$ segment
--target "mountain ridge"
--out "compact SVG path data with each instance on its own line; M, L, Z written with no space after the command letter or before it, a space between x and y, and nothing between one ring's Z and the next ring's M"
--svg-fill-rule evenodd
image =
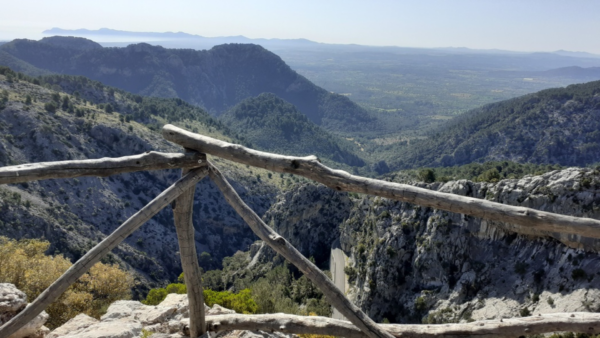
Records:
M204 108L214 116L218 116L244 99L266 92L271 92L293 104L312 121L328 130L343 132L364 128L364 124L377 123L370 113L344 96L329 92L317 86L293 70L278 56L257 45L241 44L231 44L215 46L210 51L196 51L188 49L168 49L147 44L137 44L122 48L97 48L83 51L31 40L15 40L1 46L0 50L32 65L52 72L74 75L81 75L136 94L163 97L177 97Z
M431 134L430 138L412 145L400 147L397 156L402 159L393 162L395 168L404 168L450 166L496 160L508 160L519 162L584 166L600 161L600 80L561 88L548 89L516 98L487 105L463 114Z
M196 34L186 33L181 31L177 32L144 32L117 30L108 28L101 28L96 30L84 29L63 29L58 27L54 27L43 31L42 34L53 35L93 37L107 36L124 37L134 37L160 39L186 39L191 40L193 39L220 42L216 44L236 42L241 43L250 43L269 44L269 47L337 47L341 46L406 50L434 51L465 54L477 53L484 54L530 54L536 52L530 52L496 49L489 49L462 47L408 47L388 45L377 46L365 45L354 43L340 44L319 42L303 38L249 38L242 35L209 37ZM582 58L600 58L600 55L588 52L576 51L557 50L555 51L543 51L540 53L549 53L558 55ZM137 40L136 42L149 42Z
M246 99L239 103L234 107L220 116L220 120L252 143L267 151L287 155L303 156L308 155L316 155L322 159L326 159L352 166L364 166L365 162L350 150L352 144L338 136L329 133L306 118L306 116L297 110L295 106L271 93L263 93L258 96Z
M183 149L164 140L158 131L166 123L174 123L190 130L221 139L234 141L235 135L226 136L227 128L204 111L180 100L143 97L124 92L85 78L59 75L32 79L0 66L0 166L38 162L125 156L151 151L179 152ZM181 176L179 170L160 170L129 173L102 178L90 177L33 181L19 184L0 186L0 235L12 238L44 238L51 243L51 252L61 253L70 259L76 260ZM121 264L134 272L138 283L135 298L144 297L147 289L174 279L181 273L177 251L177 240L170 208L165 208L114 250L103 262ZM250 230L217 192L217 188L207 180L199 182L196 198L204 202L194 206L195 229L205 235L196 239L199 256L202 252L209 252L217 267L223 258L247 247L255 238ZM244 168L215 159L234 187L257 213L262 214L270 204L283 180L278 176L269 179L264 171L256 170L251 174ZM223 237L223 227L227 228L227 241ZM255 176L261 174L265 177L259 181Z

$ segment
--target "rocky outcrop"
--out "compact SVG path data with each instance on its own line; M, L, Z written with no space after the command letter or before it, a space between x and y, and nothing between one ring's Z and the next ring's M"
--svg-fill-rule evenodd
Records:
M529 235L517 235L511 232L515 225L487 221L471 217L370 196L358 202L342 226L340 241L342 248L352 261L348 269L350 282L350 297L376 320L388 319L393 322L424 322L434 323L510 317L540 313L576 311L594 311L600 308L600 278L595 278L600 265L598 240L554 233L540 233L532 230ZM542 175L502 181L496 184L471 182L464 180L432 184L425 186L431 189L564 214L596 218L600 218L600 172L589 169L571 168Z
M27 296L21 291L16 288L13 284L5 283L0 283L0 326L7 322L27 307ZM42 312L23 327L9 337L10 338L42 338L50 331L44 325L49 316L45 312Z
M265 220L279 233L308 256L312 255L311 246L315 243L328 249L338 244L348 257L346 271L349 297L377 321L388 320L401 323L436 323L512 317L531 314L567 311L594 311L600 308L597 298L600 294L600 281L595 272L600 270L600 242L596 239L519 229L527 235L517 235L513 231L517 225L495 222L376 197L341 194L323 187L306 184L294 188L282 195L265 216ZM540 175L489 183L462 180L418 185L430 189L563 214L595 218L600 218L600 172L591 169L571 168ZM275 264L274 254L259 241L250 250L252 271L262 271Z
M107 313L98 320L82 314L77 316L50 333L46 338L130 338L139 337L168 338L178 338L189 337L189 305L187 295L169 294L165 300L156 306L148 306L136 301L117 301L108 308ZM289 338L292 336L279 333L268 333L260 331L227 331L218 333L216 337L239 338ZM205 306L207 316L236 313L234 310L226 309L216 304L212 307ZM211 337L215 336L214 332Z
M61 253L74 262L180 177L180 170L160 170L114 175L106 178L84 177L69 179L43 180L11 185L0 185L0 235L15 239L26 238L44 238L52 244L49 252ZM11 96L0 116L0 166L36 162L123 156L142 153L151 150L180 153L180 148L166 142L158 133L134 121L126 122L120 113L109 113L74 95L68 97L76 109L86 112L83 116L62 110L50 113L44 109L44 104L51 101L50 96L58 94L63 100L67 95L24 81L9 82L0 74L0 93L7 92ZM167 207L129 237L105 258L105 262L118 263L131 269L140 281L133 297L141 297L147 293L147 289L161 285L181 274L178 245L171 208ZM223 258L251 245L255 238L253 233L227 203L213 183L206 179L199 183L195 198L194 215L198 253L209 252L213 259L205 269L218 267ZM254 175L225 164L218 163L237 191L256 212L262 215L274 200L277 189L268 179L258 181ZM73 85L83 94L90 90L98 96L109 95L100 87L86 86L85 81L74 81ZM116 107L133 106L137 103L117 94L111 103ZM30 105L24 104L28 96L34 101Z
M334 242L339 239L340 235L339 225L348 215L352 206L352 203L346 192L338 192L319 184L302 183L279 195L276 201L263 217L264 221L283 237L289 240L291 244L305 256L314 258L315 263L322 268L326 268L329 262L330 249ZM251 251L252 261L270 262L275 255L274 251L261 242L254 245Z

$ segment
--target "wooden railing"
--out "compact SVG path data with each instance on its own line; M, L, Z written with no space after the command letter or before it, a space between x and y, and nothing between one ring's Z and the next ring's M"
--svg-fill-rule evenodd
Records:
M220 331L236 329L245 329L331 335L350 337L464 337L469 336L506 337L562 331L596 334L600 332L600 314L586 313L557 313L531 317L482 321L463 324L419 325L376 324L338 289L326 275L271 228L245 204L220 171L206 159L206 154L278 172L300 175L314 180L334 189L375 195L443 210L520 225L511 230L531 235L530 229L596 238L600 238L600 220L567 216L521 207L511 206L484 200L433 191L412 186L355 176L343 171L331 169L320 163L316 157L292 157L258 151L189 132L171 125L165 125L162 131L164 138L184 147L185 154L169 154L153 152L132 156L91 160L51 162L11 166L0 168L0 184L14 183L53 178L67 178L83 176L105 176L134 171L182 168L182 177L145 206L81 258L26 308L0 328L0 337L8 337L40 313L82 275L132 233L162 209L171 204L179 243L181 260L190 305L190 320L189 329L191 337L198 337L208 331ZM303 272L324 294L329 302L351 322L322 317L307 317L281 314L263 315L222 315L205 318L201 274L197 259L192 221L193 198L196 184L208 175L212 179L228 202L245 221L259 238Z

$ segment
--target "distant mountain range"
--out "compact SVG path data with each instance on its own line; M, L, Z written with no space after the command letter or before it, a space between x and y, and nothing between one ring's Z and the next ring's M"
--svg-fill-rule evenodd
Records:
M181 148L164 141L157 129L165 123L172 123L196 132L237 143L243 143L222 124L202 110L178 99L143 97L125 92L82 77L55 75L32 79L14 73L5 67L0 67L0 166L37 162L124 156L154 151L181 152ZM88 177L36 181L12 185L0 185L0 235L12 238L44 238L51 243L50 252L62 254L75 261L124 221L180 177L181 170L158 170L115 175L108 178ZM176 279L181 272L171 210L167 208L159 213L108 255L107 261L134 269L141 283L135 288L145 296L148 288ZM256 237L231 208L208 180L203 180L196 191L197 200L203 201L194 207L194 227L205 235L196 237L198 253L209 252L218 267L222 258L249 247ZM263 172L263 178L259 183L255 175L242 168L219 162L234 187L260 216L267 210L278 190L279 175L271 179Z
M83 37L103 42L104 45L121 46L134 42L141 42L156 43L166 48L183 48L208 49L220 44L233 43L249 43L258 44L271 50L282 48L316 48L358 50L373 50L395 52L413 53L434 52L456 54L531 54L528 52L524 52L495 49L475 49L463 47L416 48L393 46L372 46L353 44L335 44L321 43L305 39L280 39L250 38L243 36L208 37L182 32L139 32L118 30L103 28L95 30L81 29L72 30L55 27L41 32L50 36L70 36ZM547 53L565 56L581 58L600 58L600 55L584 52L576 52L559 50Z
M381 146L385 150L361 151L339 135L354 135L367 130L376 134L385 129L397 128L396 124L389 123L382 128L384 117L376 117L344 96L332 93L314 84L294 71L279 57L260 46L251 44L230 44L217 46L207 51L172 49L141 43L122 48L108 48L88 39L69 37L48 37L39 41L15 40L0 46L0 62L33 75L53 73L81 75L136 94L179 99L204 108L248 142L261 149L295 155L316 154L323 159L361 168L361 172L368 171L365 160L384 169L375 171L381 173L391 170L429 166L449 166L494 160L571 165L584 165L600 162L600 81L547 90L509 100L483 106L455 118L447 124L430 133L426 139L415 139ZM596 77L600 75L600 67L585 68L573 66L532 73L547 76ZM529 72L517 72L524 77Z
M106 41L113 43L119 43L146 42L162 42L163 47L170 47L202 49L208 49L218 45L232 43L249 43L258 44L268 47L288 47L315 46L320 44L306 39L254 39L243 36L208 37L180 32L137 32L117 30L103 28L96 30L81 29L71 30L57 28L53 28L48 30L43 31L43 34L54 36L68 36L83 37L95 40Z
M342 132L364 129L377 122L368 112L344 96L329 92L317 86L291 69L281 58L258 45L246 44L230 44L217 46L207 51L168 49L143 43L131 45L124 48L104 48L91 40L71 37L49 37L38 41L19 39L0 46L0 53L10 54L12 64L20 66L16 70L38 74L40 70L62 74L81 75L136 94L160 97L176 97L204 108L214 116L218 116L243 100L266 92L270 92L293 104L313 122L328 130Z

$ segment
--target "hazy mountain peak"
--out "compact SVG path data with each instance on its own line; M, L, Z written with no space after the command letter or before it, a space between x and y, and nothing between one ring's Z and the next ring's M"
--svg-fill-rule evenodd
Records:
M49 37L41 38L40 42L62 47L84 51L87 50L98 49L103 48L100 44L88 39L80 37L68 36L53 36Z

